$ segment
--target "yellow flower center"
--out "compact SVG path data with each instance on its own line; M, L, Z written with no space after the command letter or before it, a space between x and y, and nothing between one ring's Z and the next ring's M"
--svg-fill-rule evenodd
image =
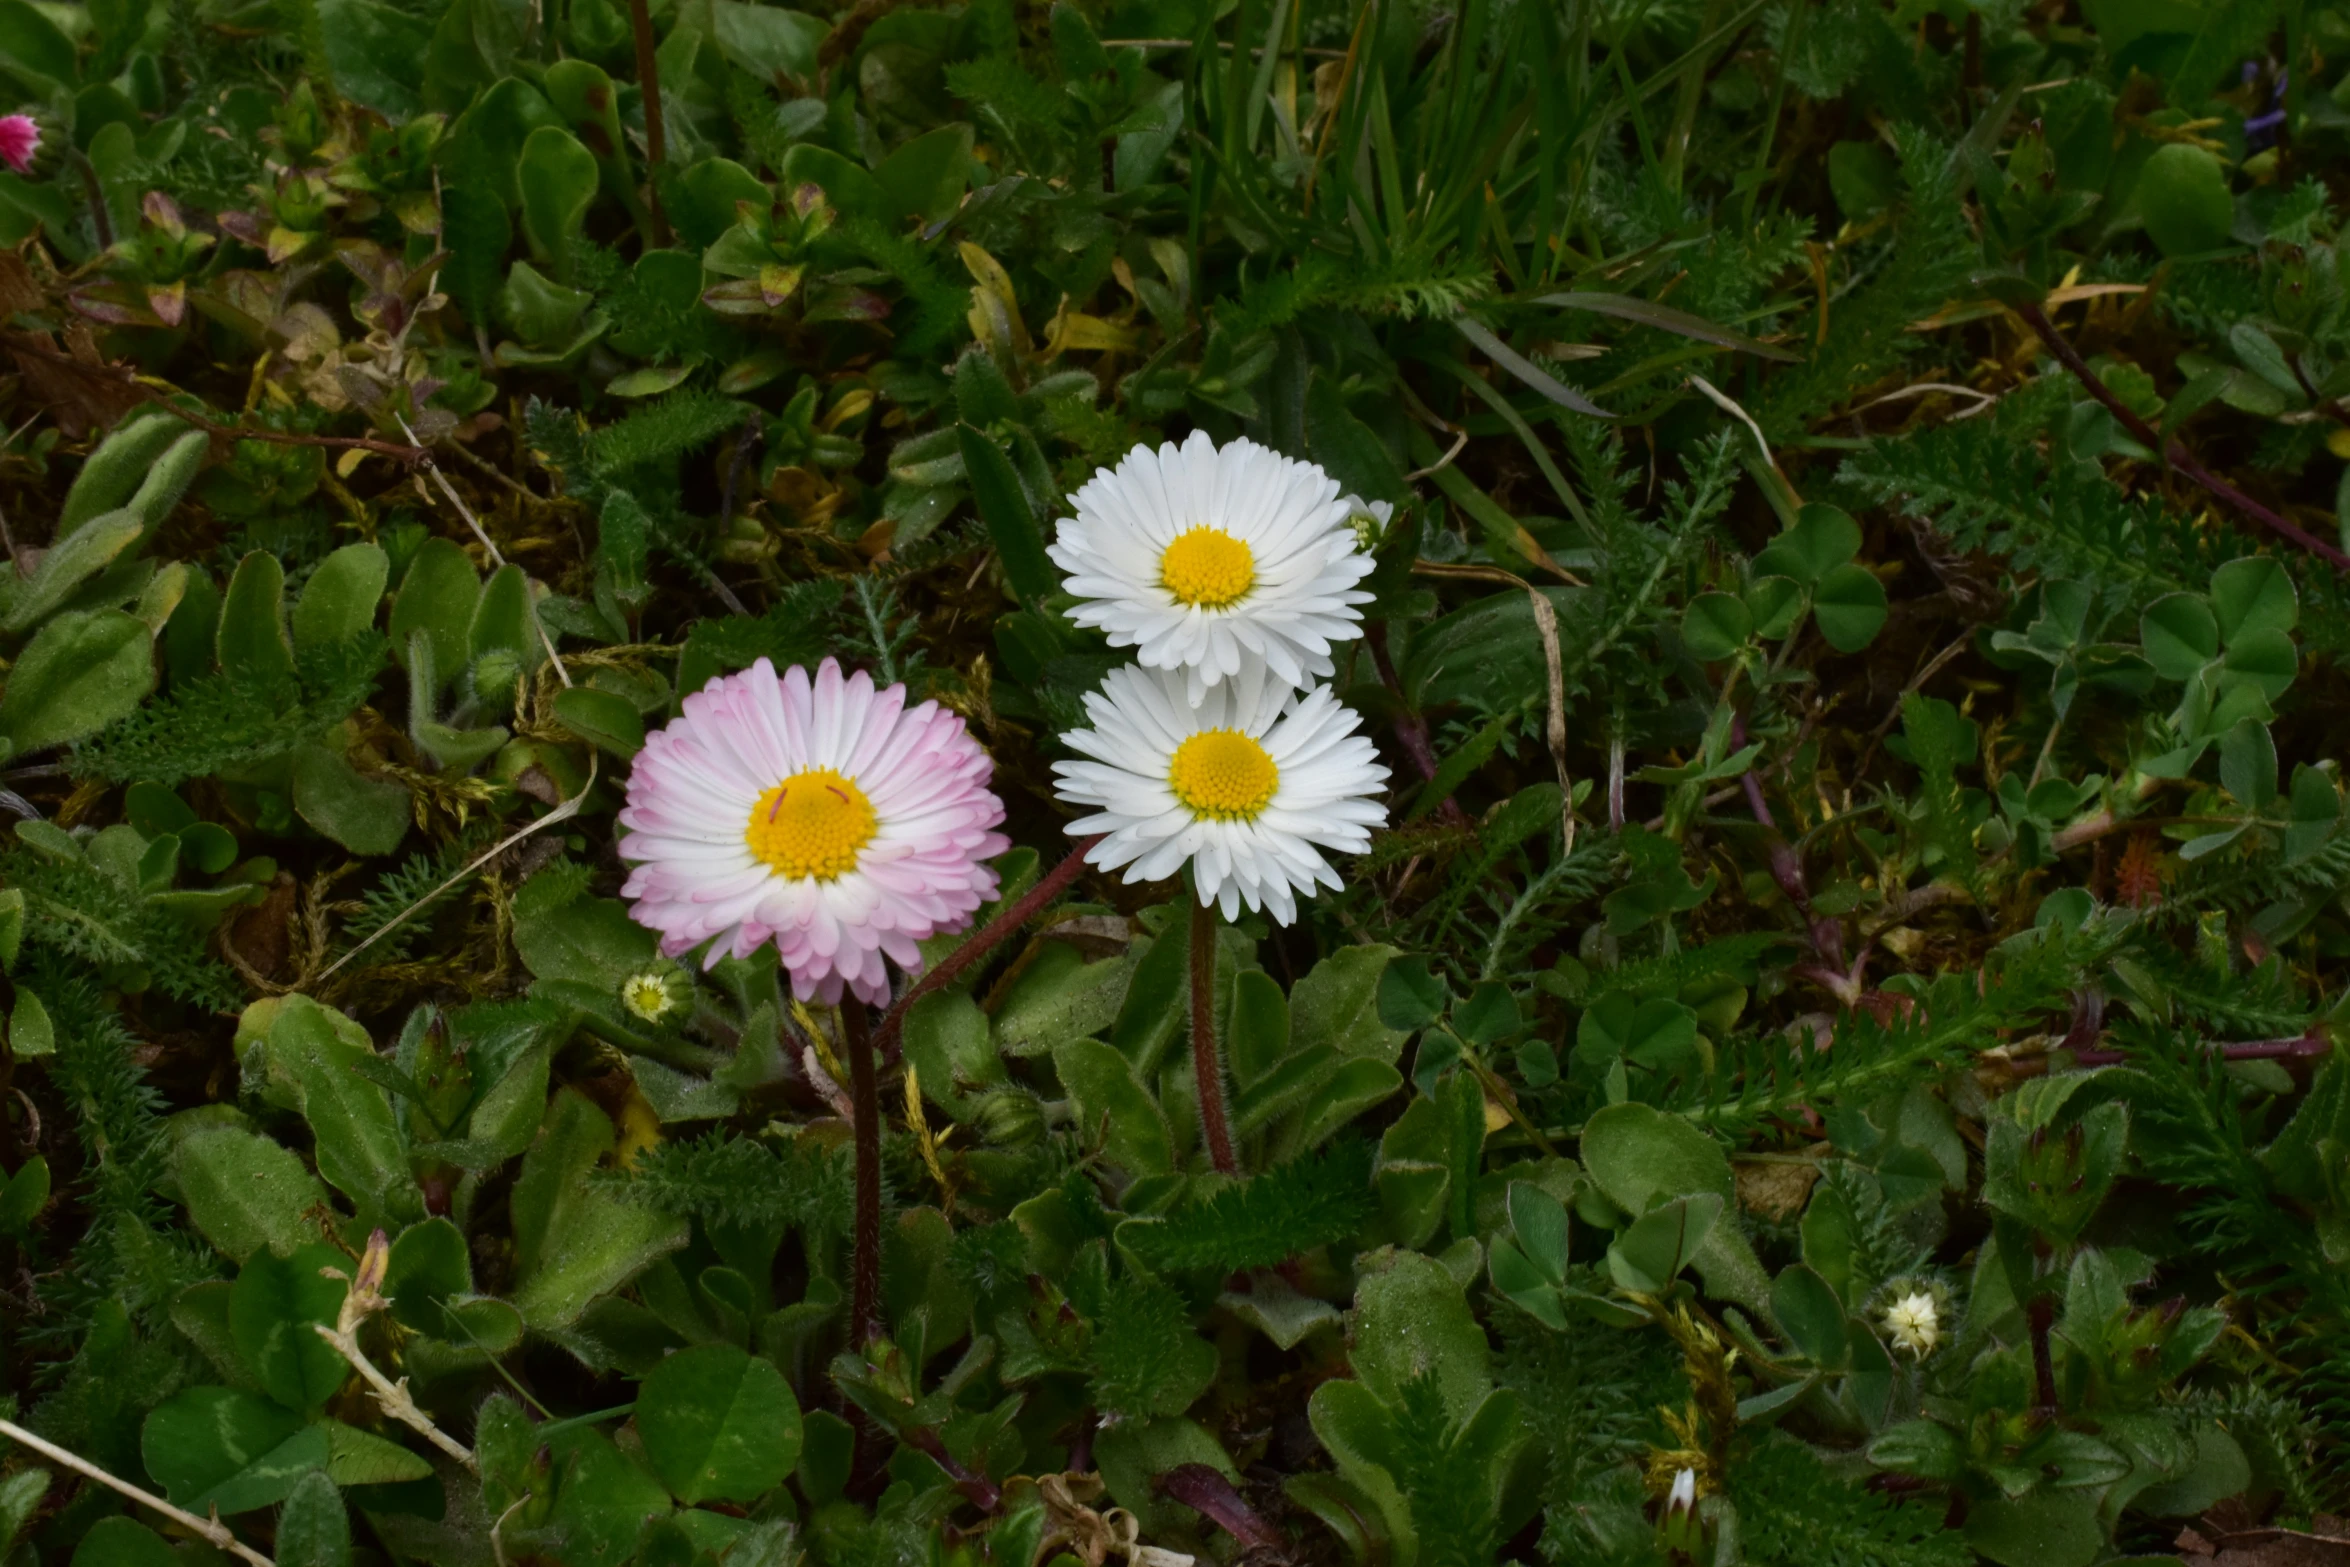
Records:
M746 841L753 854L785 878L831 881L855 869L860 849L877 833L877 817L869 801L854 781L828 768L806 770L782 781L759 798L746 825Z
M1219 609L1228 607L1246 595L1255 585L1253 554L1246 543L1219 529L1198 526L1178 536L1163 554L1161 568L1162 583L1177 600L1188 605Z
M1177 747L1170 762L1169 783L1177 798L1201 819L1253 820L1268 806L1278 787L1279 769L1262 745L1252 737L1231 729L1212 729L1193 734Z

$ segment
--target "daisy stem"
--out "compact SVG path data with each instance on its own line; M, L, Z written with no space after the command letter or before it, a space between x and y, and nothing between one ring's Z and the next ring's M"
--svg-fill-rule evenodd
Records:
M874 1054L867 1033L865 1007L853 997L846 997L838 1013L851 1076L854 1161L854 1197L851 1344L860 1350L880 1336L879 1295L881 1227L880 1156L880 1118Z
M1221 1063L1215 1028L1215 987L1217 935L1216 908L1211 902L1194 900L1190 931L1191 1039L1203 1132L1215 1170L1230 1176L1238 1173L1228 1125Z
M1084 868L1086 854L1101 840L1098 835L1080 839L1061 863L916 982L886 1013L872 1036L875 1049L885 1056L896 1048L906 1013L922 998L950 984L1067 889Z

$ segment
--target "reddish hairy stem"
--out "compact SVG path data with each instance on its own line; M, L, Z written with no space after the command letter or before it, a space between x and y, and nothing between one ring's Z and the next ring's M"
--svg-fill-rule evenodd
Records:
M851 996L839 1008L844 1049L849 1058L852 1095L854 1160L854 1199L851 1336L853 1346L860 1350L881 1336L879 1293L881 1229L880 1156L880 1123L874 1053L868 1040L864 1005Z
M646 125L647 167L646 193L654 247L665 248L670 244L670 232L658 190L658 173L665 165L665 133L656 49L647 0L629 0L637 68Z
M2235 510L2341 570L2350 572L2350 556L2260 503L2204 467L2184 446L2163 436L2108 388L2037 303L2023 302L2011 306L2070 373L2144 445L2157 452L2172 467Z
M1230 1137L1215 1026L1216 919L1214 906L1204 901L1194 901L1190 929L1191 1041L1203 1132L1215 1170L1224 1175L1236 1175L1238 1170Z
M2036 1401L2039 1410L2045 1417L2053 1419L2060 1411L2053 1367L2051 1338L2055 1314L2055 1301L2044 1292L2034 1298L2026 1312L2035 1371Z
M2311 1033L2299 1037L2215 1043L2211 1052L2229 1060L2286 1059L2308 1059L2327 1054L2331 1049L2331 1041L2321 1034ZM2072 1052L2075 1063L2087 1067L2119 1064L2127 1059L2126 1053L2118 1050L2078 1049Z
M1064 860L1025 894L924 975L887 1012L872 1036L875 1049L882 1054L894 1054L906 1014L918 1000L948 985L1063 892L1085 868L1085 856L1100 840L1100 834L1079 840Z

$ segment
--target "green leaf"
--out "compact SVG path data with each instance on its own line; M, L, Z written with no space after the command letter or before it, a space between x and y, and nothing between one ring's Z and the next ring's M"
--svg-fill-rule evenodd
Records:
M392 1243L381 1288L399 1322L417 1332L455 1338L442 1310L445 1302L472 1289L470 1260L465 1236L449 1218L436 1216L408 1228Z
M2208 603L2199 595L2176 593L2157 600L2146 609L2141 620L2141 645L2148 661L2165 680L2185 682L2219 656L2221 641L2218 623Z
M510 563L493 572L481 588L468 633L468 653L475 662L492 653L505 654L527 669L542 653L533 629L533 615L527 579L520 568Z
M626 1284L652 1262L687 1243L687 1221L625 1200L592 1180L595 1169L615 1148L614 1131L604 1113L580 1094L567 1088L556 1096L538 1140L525 1159L510 1202L517 1258L512 1299L528 1325L541 1331L572 1325L596 1298Z
M781 187L788 192L810 182L821 189L832 206L843 216L862 215L895 225L897 217L889 211L888 199L872 173L860 163L812 140L795 142L785 154L779 173Z
M286 1256L319 1235L313 1212L331 1213L325 1189L295 1155L277 1143L233 1125L200 1125L185 1133L170 1158L172 1175L197 1229L223 1253L240 1264L265 1247Z
M690 1505L712 1500L750 1503L780 1483L797 1462L801 1440L799 1410L789 1385L772 1365L729 1344L706 1344L681 1350L663 1360L643 1382L636 1403L636 1425L652 1468L680 1501Z
M1785 1269L1772 1284L1772 1310L1792 1346L1821 1368L1832 1370L1842 1366L1847 1354L1848 1332L1845 1310L1834 1289L1819 1273L1800 1263Z
M1814 616L1824 639L1839 652L1856 653L1871 644L1889 616L1885 588L1875 575L1856 563L1847 563L1830 569L1819 581L1814 595Z
M248 1371L270 1397L290 1408L314 1414L339 1390L352 1371L337 1350L314 1331L315 1325L333 1325L347 1292L346 1281L325 1275L326 1267L347 1273L352 1264L343 1254L322 1244L310 1243L282 1259L265 1249L255 1252L242 1266L230 1294L229 1319L238 1352Z
M2214 572L2209 597L2221 641L2232 648L2243 635L2264 631L2291 632L2298 623L2298 594L2291 577L2280 562L2269 556L2252 556L2225 563Z
M1301 1050L1327 1045L1347 1057L1361 1057L1391 1064L1397 1060L1411 1028L1392 1026L1382 1011L1383 988L1392 965L1402 955L1398 949L1378 943L1340 946L1295 983L1290 996L1292 1049Z
M1785 575L1759 575L1750 580L1742 596L1753 617L1755 635L1768 640L1784 636L1795 627L1803 611L1804 597L1802 585Z
M1115 1021L1136 967L1127 955L1089 963L1076 948L1066 942L1046 942L1017 978L994 1012L992 1052L1018 1057L1042 1054L1061 1039L1098 1033Z
M2252 812L2263 811L2277 796L2277 751L2267 726L2250 717L2237 722L2222 738L2220 746L2220 775L2222 786L2240 804Z
M432 1473L432 1466L423 1456L371 1432L330 1419L313 1428L326 1438L326 1473L338 1486L387 1485L424 1479Z
M2139 1494L2133 1501L2134 1508L2157 1517L2195 1517L2220 1501L2243 1492L2253 1481L2252 1469L2242 1447L2231 1433L2210 1424L2193 1431L2194 1458L2185 1471Z
M70 1567L175 1567L179 1559L160 1535L125 1515L101 1518L91 1525L74 1550ZM45 1475L40 1470L25 1471L26 1476Z
M1304 421L1308 447L1314 460L1340 482L1345 491L1367 502L1385 501L1397 505L1409 499L1409 486L1403 481L1403 470L1380 438L1347 404L1336 380L1318 369L1310 376L1305 402Z
M293 800L297 813L313 828L355 854L375 857L392 853L404 839L414 814L414 797L409 787L393 778L373 778L360 774L344 756L315 741L298 746L292 754Z
M556 903L551 896L562 888L556 878L528 882L513 902L515 948L533 975L541 979L566 980L612 992L628 978L653 966L658 959L658 937L629 918L625 905L611 898L574 898Z
M275 555L256 550L244 556L232 578L223 604L215 651L222 671L254 682L291 681L294 669L294 653L286 631L283 600L284 572Z
M1349 1313L1354 1371L1364 1386L1389 1405L1401 1404L1403 1384L1420 1375L1433 1377L1447 1412L1456 1420L1466 1419L1492 1389L1490 1346L1463 1293L1462 1283L1438 1261L1418 1252L1395 1251L1372 1261L1357 1287L1355 1308Z
M1636 1102L1603 1107L1585 1125L1581 1151L1586 1168L1611 1201L1633 1216L1645 1213L1656 1200L1710 1191L1728 1201L1734 1196L1734 1181L1729 1161L1717 1142L1681 1118Z
M391 1220L422 1217L422 1198L411 1170L408 1145L385 1089L358 1068L375 1054L363 1028L343 1014L298 994L281 997L265 1038L273 1076L283 1072L316 1138L315 1154L320 1174L352 1201L364 1223L391 1228Z
M135 616L117 610L60 612L41 627L8 674L5 693L0 695L0 733L16 756L83 738L131 713L157 683L149 628Z
M632 1558L647 1521L670 1512L670 1499L660 1483L599 1430L568 1431L554 1444L557 1469L555 1506L551 1521L562 1533L565 1567L618 1567Z
M1640 1217L1611 1243L1606 1257L1610 1275L1621 1288L1646 1294L1663 1294L1682 1269L1692 1264L1717 1227L1724 1208L1723 1199L1711 1192L1695 1194L1659 1205Z
M1852 561L1861 546L1862 534L1858 525L1846 512L1828 505L1813 503L1802 506L1795 522L1754 559L1751 569L1756 576L1784 575L1806 588L1815 588L1834 569Z
M490 328L499 287L504 274L504 258L514 236L506 204L491 190L475 184L459 183L446 186L441 194L442 238L451 255L442 284L461 309L468 324L485 336Z
M1076 1109L1078 1135L1089 1146L1098 1139L1110 1159L1133 1176L1165 1173L1175 1168L1172 1135L1156 1101L1136 1078L1128 1058L1112 1045L1090 1039L1067 1040L1052 1051L1056 1070Z
M595 158L572 132L552 125L533 130L523 143L517 169L524 234L535 260L549 266L557 282L570 282L573 263L573 246L580 236L586 213L597 191L599 177Z
M161 411L152 409L131 415L86 458L63 502L55 529L54 539L61 541L102 514L125 507L167 451L191 432L183 420Z
M1667 1076L1690 1070L1698 1064L1699 1031L1697 1014L1671 997L1657 996L1638 1001L1627 992L1611 991L1585 1010L1577 1028L1575 1059L1603 1071L1617 1059Z
M991 437L968 423L958 424L958 442L978 509L1014 593L1031 609L1043 613L1045 602L1058 588L1060 579L1047 554L1042 530L1010 459Z
M633 758L644 745L644 722L633 705L616 694L588 687L569 687L557 693L553 703L555 718L576 735L624 760Z
M1178 905L1165 931L1154 940L1137 963L1109 1035L1112 1043L1139 1071L1151 1072L1187 1022L1188 937L1184 928L1182 905Z
M2224 168L2212 153L2185 143L2164 143L2143 164L2135 189L2135 202L2147 232L2165 256L2195 255L2217 249L2228 243L2234 219L2234 205Z
M2256 689L2270 703L2277 701L2292 684L2297 674L2297 654L2291 634L2271 626L2242 630L2229 641L2221 666L2228 681L2239 681Z
M1550 1284L1564 1283L1569 1259L1569 1218L1566 1210L1556 1197L1532 1181L1514 1180L1507 1187L1506 1202L1512 1230L1526 1258Z
M24 1235L47 1202L51 1191L51 1169L45 1156L33 1155L25 1160L13 1174L0 1184L0 1234ZM19 990L20 1008L24 997L31 993ZM18 1055L25 1054L19 1044Z
M2093 1490L2041 1490L2019 1498L1995 1497L1972 1508L1966 1520L1966 1539L1980 1554L2003 1567L2082 1567L2096 1559L2105 1541L2097 1517L2098 1493ZM2187 150L2172 144L2164 150Z
M389 559L375 543L348 544L329 555L310 577L291 615L294 649L304 652L329 646L372 629L388 576Z
M289 1494L300 1473L325 1467L326 1447L323 1432L318 1433L312 1462L309 1443L290 1455L280 1452L291 1442L318 1429L304 1427L299 1415L255 1395L222 1387L194 1387L181 1392L154 1409L143 1423L140 1443L142 1462L172 1501L187 1506L235 1486L221 1510L231 1512L269 1505ZM276 1487L276 1494L250 1501L250 1495Z
M410 116L422 109L423 69L434 29L425 20L378 0L315 0L327 58L336 91L358 103L396 120Z
M0 6L0 62L16 72L44 77L61 88L71 88L79 81L75 46L58 25L32 5L19 0L8 0Z
M1695 657L1709 662L1730 658L1754 631L1754 618L1746 603L1733 595L1709 591L1692 600L1684 613L1681 629L1683 642Z
M327 1474L312 1472L297 1482L280 1515L272 1553L278 1567L348 1567L352 1557L349 1517L335 1483Z
M448 539L430 538L418 550L402 580L389 623L395 654L409 663L411 638L421 633L427 640L436 696L464 666L469 651L468 634L480 594L480 578L465 552ZM419 672L411 666L412 679Z
M1222 1037L1224 1054L1235 1082L1244 1092L1289 1056L1290 1032L1289 1002L1275 979L1259 970L1246 970L1234 975L1231 1001Z
M138 515L126 507L95 518L44 553L31 575L9 597L0 628L12 636L20 635L54 614L73 592L111 564L140 538L144 528Z
M926 226L943 220L954 213L969 185L974 132L968 123L947 124L901 143L873 170L875 178L898 217L916 219ZM782 17L792 13L762 9L757 14Z

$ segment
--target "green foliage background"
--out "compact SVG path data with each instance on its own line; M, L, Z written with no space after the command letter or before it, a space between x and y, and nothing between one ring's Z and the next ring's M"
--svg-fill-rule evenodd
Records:
M704 1567L1237 1563L2091 1567L2264 1526L2350 1534L2350 837L2343 825L2350 313L2341 273L2350 9L2327 0L875 0L798 10L738 0L0 0L0 105L35 117L40 153L0 179L0 962L0 1419L78 1460L0 1437L0 1559L10 1567L245 1560ZM1210 1172L1189 1057L1183 890L1084 878L1002 949L911 1011L885 1080L884 1343L847 1347L850 1160L836 1019L792 1004L771 958L681 968L625 916L612 813L642 738L719 673L836 656L954 707L996 757L1014 897L1066 851L1048 765L1116 653L1073 624L1043 545L1072 488L1131 447L1199 429L1319 462L1364 502L1376 600L1335 681L1392 765L1391 826L1293 926L1225 929L1213 973L1242 1178Z

